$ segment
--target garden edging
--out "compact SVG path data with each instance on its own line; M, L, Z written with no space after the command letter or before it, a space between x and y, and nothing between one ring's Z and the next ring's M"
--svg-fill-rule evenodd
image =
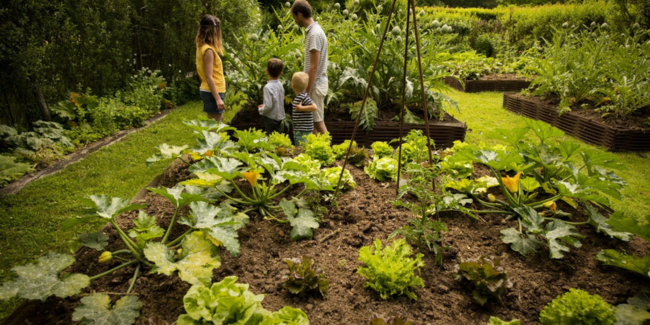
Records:
M445 77L444 79L445 83L455 89L469 93L484 92L482 91L517 92L529 87L531 81L527 80L476 80L465 80L463 85L456 77Z
M598 145L605 147L610 151L650 151L650 128L634 129L616 127L597 121L588 118L573 112L559 114L557 107L556 107L511 94L504 94L503 107L508 110L527 117L545 122L562 130L567 134L577 138L589 144Z
M167 116L173 109L165 109L158 114L144 121L144 126L137 128L128 129L119 131L113 135L92 143L58 161L47 167L32 174L27 174L0 189L0 195L10 195L15 194L32 181L48 176L52 175L77 162L90 154L95 152L100 149L111 145L123 139L129 134L134 133L149 126Z

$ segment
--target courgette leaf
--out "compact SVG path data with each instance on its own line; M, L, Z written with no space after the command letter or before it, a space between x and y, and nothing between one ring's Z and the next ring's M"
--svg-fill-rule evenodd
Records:
M111 301L109 295L98 293L93 295L82 298L81 303L75 310L72 316L72 321L80 321L79 325L129 325L134 324L136 320L140 315L140 311L142 304L136 296L124 296L118 300L111 307Z

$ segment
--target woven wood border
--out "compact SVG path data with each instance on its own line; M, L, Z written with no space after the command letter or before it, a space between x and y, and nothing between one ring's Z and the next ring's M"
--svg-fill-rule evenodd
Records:
M570 112L560 115L556 107L535 101L515 96L511 94L504 94L503 107L508 110L533 119L543 121L562 130L567 134L577 138L587 143L605 147L610 151L650 151L650 128L638 129L629 129L614 127L601 122L592 120L573 112Z
M452 77L445 77L444 79L445 83L455 89L469 93L489 91L510 92L518 92L529 87L531 81L521 80L464 80L465 86L457 79Z

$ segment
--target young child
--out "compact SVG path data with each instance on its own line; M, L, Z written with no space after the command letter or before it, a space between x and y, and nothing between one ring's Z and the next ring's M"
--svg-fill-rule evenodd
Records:
M292 114L294 133L294 141L296 146L301 146L306 140L307 135L313 133L314 125L312 112L318 109L316 105L309 96L306 91L309 83L309 74L302 72L297 72L293 74L292 81L292 88L297 95L293 102L293 109Z
M225 98L226 86L221 59L219 55L223 55L222 33L220 20L216 17L209 15L204 15L201 20L199 28L195 37L196 53L196 62L197 72L201 80L200 92L204 105L204 112L211 118L217 121L222 121L225 108Z
M276 58L268 59L266 71L269 77L269 79L263 90L264 96L264 100L263 104L258 106L258 110L264 121L266 135L269 135L275 131L279 133L281 122L285 119L284 104L284 88L278 78L281 74L284 66L282 61Z

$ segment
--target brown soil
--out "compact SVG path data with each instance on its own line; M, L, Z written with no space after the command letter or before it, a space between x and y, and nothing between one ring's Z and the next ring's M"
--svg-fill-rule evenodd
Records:
M625 129L644 129L650 131L650 107L639 110L632 115L627 117L618 119L611 115L603 117L601 112L596 111L597 107L594 103L587 101L575 104L570 113L576 114L589 120L613 126L613 127ZM540 97L536 96L528 96L521 94L514 94L512 95L556 107L560 104L560 98L555 96ZM581 108L582 104L586 105L585 108Z
M601 296L608 302L614 304L622 303L641 289L650 289L650 284L641 276L613 267L604 266L593 258L602 248L614 248L637 256L650 253L647 243L638 238L626 243L599 234L590 226L581 227L583 248L573 249L561 260L550 260L545 249L537 256L523 257L501 242L499 230L518 226L515 220L508 221L499 215L483 215L481 222L456 213L442 215L440 219L449 226L443 244L452 247L445 252L442 266L436 266L432 253L424 252L426 266L420 272L426 286L415 290L419 300L413 301L404 296L383 301L376 292L363 287L364 279L355 272L363 264L357 260L359 248L379 238L385 243L388 235L414 216L410 211L395 207L389 202L395 199L396 185L378 182L368 178L361 169L349 167L357 183L356 189L341 194L338 205L315 233L315 239L293 242L289 238L290 226L255 218L240 232L241 256L233 259L227 252L221 252L222 266L214 271L213 281L220 281L224 276L237 275L240 283L248 283L252 292L266 295L263 306L273 312L286 305L303 309L313 325L336 324L366 324L373 313L398 315L409 318L416 324L485 324L491 315L507 320L518 318L525 324L537 323L540 310L555 297L575 287ZM470 291L454 279L453 267L462 260L481 256L497 256L514 285L504 299L504 306L489 301L483 308L472 300ZM178 278L146 273L138 279L134 290L143 302L142 319L158 315L172 324L184 311L182 298L190 286ZM304 255L313 257L326 272L331 284L327 297L294 297L282 288L285 259ZM72 312L81 297L64 299L51 298L44 302L31 302L23 310L31 311L19 322L9 324L70 324ZM126 292L134 269L126 268L116 274L102 278L84 290L84 294L95 292ZM100 253L84 247L76 255L78 261L70 270L94 275L116 266L119 262L100 266L96 262ZM165 199L150 193L146 198L148 214L158 216L160 226L166 226L175 208ZM180 164L173 172L166 174L162 184L169 186L188 177L187 169ZM136 211L120 216L120 227L131 227ZM116 232L108 226L104 231L111 236L110 251L119 248ZM475 177L488 173L487 168L477 168ZM185 230L178 226L173 229L176 236Z

